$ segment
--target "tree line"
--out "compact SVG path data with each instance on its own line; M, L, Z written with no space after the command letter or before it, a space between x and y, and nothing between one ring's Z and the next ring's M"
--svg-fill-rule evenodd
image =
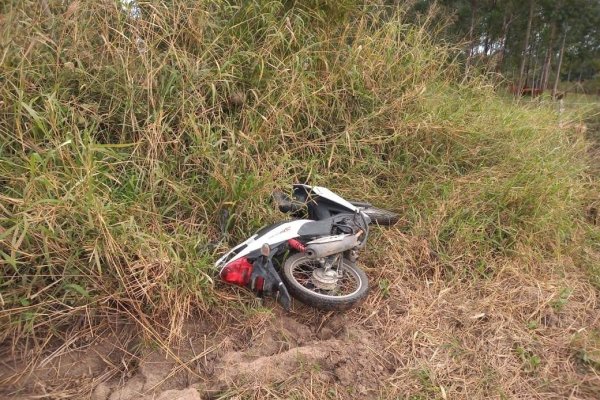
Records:
M411 7L414 13L425 13L432 7L439 7L438 15L450 16L444 32L453 40L462 40L466 45L463 53L466 70L479 65L484 65L507 76L518 90L533 88L540 91L549 90L556 92L560 81L568 81L595 91L600 87L600 0L420 0Z

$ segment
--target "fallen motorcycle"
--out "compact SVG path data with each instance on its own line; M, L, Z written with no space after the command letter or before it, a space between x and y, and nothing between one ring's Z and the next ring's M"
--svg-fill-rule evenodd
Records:
M368 280L366 275L356 264L359 250L365 247L369 233L369 224L391 225L398 220L398 215L389 211L377 208L368 203L348 201L324 187L294 184L291 197L277 191L273 197L280 210L298 219L276 223L262 228L249 238L229 251L216 262L215 266L220 269L220 277L224 282L248 288L261 297L268 295L276 296L281 305L288 311L291 306L291 295L307 305L324 310L346 310L356 305L367 296Z

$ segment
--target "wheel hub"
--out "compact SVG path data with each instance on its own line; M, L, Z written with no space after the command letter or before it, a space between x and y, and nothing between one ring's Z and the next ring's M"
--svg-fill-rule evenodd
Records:
M338 280L338 276L336 271L332 269L326 271L322 268L318 268L313 271L311 280L315 287L324 290L333 290L336 288Z

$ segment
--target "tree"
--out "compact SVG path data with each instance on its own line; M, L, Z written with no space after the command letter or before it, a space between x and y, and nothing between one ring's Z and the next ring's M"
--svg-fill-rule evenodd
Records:
M469 40L467 52L466 66L465 70L466 70L465 74L467 74L469 70L470 65L474 50L474 38L475 26L477 11L477 0L471 0L471 16L469 32Z
M558 86L560 78L560 75L562 64L564 52L567 33L565 29L565 31L563 34L563 38L560 50L556 76L552 92L552 97L555 98L556 96Z
M523 49L521 60L520 70L519 75L518 92L519 94L524 86L524 80L525 65L527 57L527 52L529 47L529 43L531 31L534 9L534 0L529 0L529 13Z
M592 79L600 73L600 0L591 0L439 0L435 3L442 7L440 19L449 22L445 31L448 40L465 42L464 53L465 67L467 71L478 65L488 67L493 66L495 70L514 80L516 88L522 88L531 80L535 81L535 86L544 89L556 86L556 77L563 79L580 77L584 80ZM433 4L435 0L423 0L415 2L414 12L424 12ZM562 70L569 71L562 75ZM564 33L568 26L568 34Z

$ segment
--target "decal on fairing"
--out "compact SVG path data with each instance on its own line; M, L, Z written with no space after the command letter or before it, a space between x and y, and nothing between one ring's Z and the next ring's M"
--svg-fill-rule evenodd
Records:
M272 245L295 238L299 236L298 231L303 225L315 221L309 220L295 220L284 224L275 226L271 232L266 232L259 236L255 234L244 242L232 249L218 260L215 264L216 267L221 268L227 264L240 258L256 250L260 249L263 244L267 244ZM240 248L244 248L242 250L236 253Z

